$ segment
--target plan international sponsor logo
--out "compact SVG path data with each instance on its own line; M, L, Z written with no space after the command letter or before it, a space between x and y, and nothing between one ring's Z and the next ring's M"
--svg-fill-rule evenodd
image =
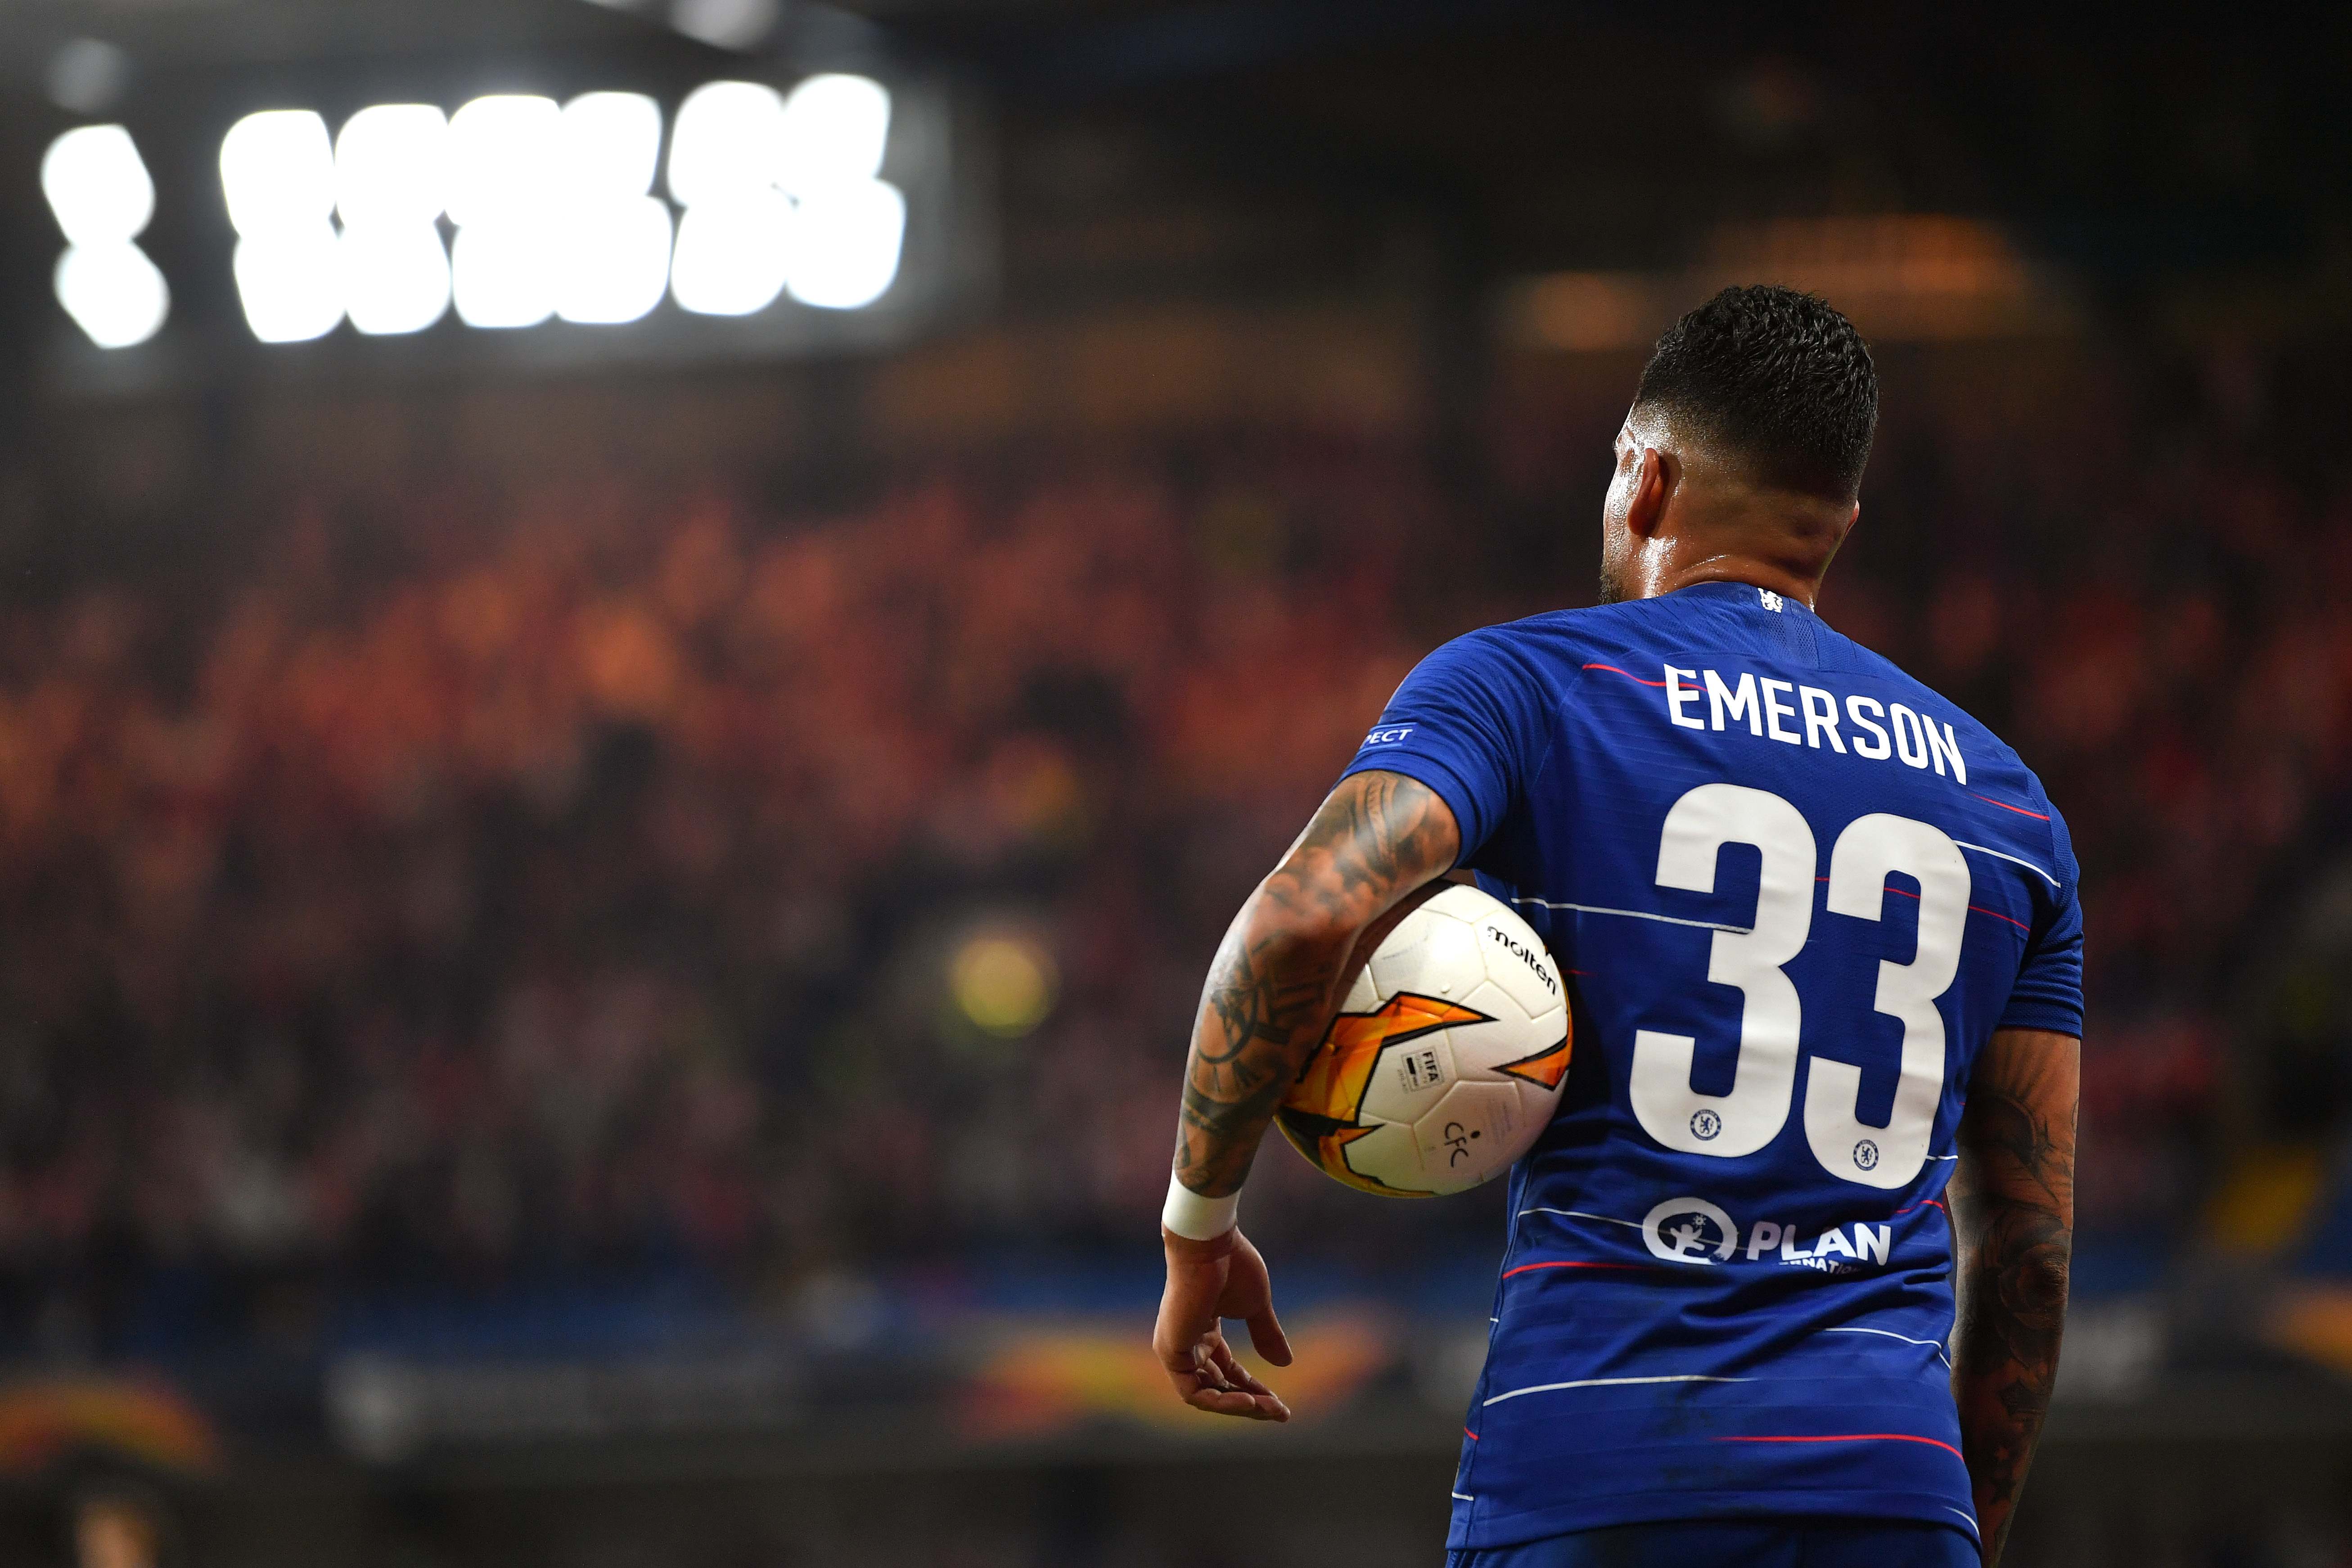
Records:
M1887 1264L1891 1255L1891 1225L1859 1223L1822 1228L1807 1244L1798 1226L1760 1219L1745 1231L1721 1206L1698 1196L1685 1195L1664 1200L1651 1210L1641 1226L1648 1252L1663 1261L1702 1266L1770 1258L1785 1266L1804 1267L1832 1273L1849 1272L1871 1262Z

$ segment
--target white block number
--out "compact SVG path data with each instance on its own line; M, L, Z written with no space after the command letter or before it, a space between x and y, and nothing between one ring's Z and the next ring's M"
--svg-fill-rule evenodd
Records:
M1809 937L1817 854L1812 832L1794 805L1769 792L1715 783L1690 790L1670 809L1662 830L1656 882L1661 887L1712 893L1720 850L1727 844L1752 845L1761 856L1758 901L1751 929L1715 932L1706 978L1743 994L1738 1050L1730 1092L1706 1095L1691 1086L1695 1037L1645 1029L1636 1032L1630 1085L1631 1104L1641 1125L1658 1143L1681 1152L1730 1159L1755 1153L1780 1133L1791 1108L1802 1021L1802 1001L1784 968ZM1889 874L1909 875L1920 887L1916 952L1910 963L1880 962L1874 1008L1903 1024L1901 1063L1891 1119L1883 1128L1858 1120L1863 1072L1853 1063L1815 1054L1805 1097L1804 1126L1809 1145L1822 1167L1843 1180L1887 1190L1915 1180L1927 1152L1947 1068L1947 1036L1937 1003L1956 979L1972 884L1969 867L1952 839L1932 826L1888 814L1872 814L1849 824L1832 846L1827 906L1832 912L1871 921L1881 920Z

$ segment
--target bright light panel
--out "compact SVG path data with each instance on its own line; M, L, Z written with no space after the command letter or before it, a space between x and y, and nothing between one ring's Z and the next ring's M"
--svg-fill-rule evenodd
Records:
M310 110L274 110L249 115L235 124L224 139L220 155L221 177L232 223L239 234L249 237L279 229L310 228L328 219L335 203L335 163L324 121Z
M263 342L278 343L313 340L333 330L344 314L339 238L331 224L322 215L305 226L278 226L240 240L235 255L234 272L250 331Z
M235 273L255 335L273 343L322 336L345 316L370 335L421 331L453 307L474 328L528 328L556 315L581 324L637 321L668 290L687 310L733 317L762 310L786 291L811 307L848 310L869 305L890 289L900 268L907 214L902 193L880 180L894 106L888 90L866 77L828 72L804 80L787 97L762 84L724 80L698 89L679 109L667 150L667 186L684 214L648 194L663 163L663 110L638 93L588 92L560 107L548 97L502 94L473 100L447 117L431 104L377 105L355 113L331 143L323 121L309 110L264 111L236 122L220 149L224 194L240 236ZM92 127L59 139L44 165L44 184L68 235L126 243L152 213L153 186L121 127ZM131 306L134 265L118 258L76 261L76 320L100 310L91 279L116 277L123 301L102 331L119 336L153 310L161 278ZM444 248L437 222L444 211L458 228L454 247Z
M800 196L795 207L788 248L787 287L795 299L808 305L835 310L855 310L872 303L888 289L898 270L906 217L905 199L894 186L871 179L841 184Z
M554 100L533 96L494 96L471 100L449 119L450 171L446 211L458 226L509 222L546 208L556 197L562 115Z
M879 172L885 154L891 112L890 94L879 83L862 76L825 73L803 80L784 102L781 128L781 161L774 181L795 195L843 181L871 181Z
M673 197L688 208L773 187L781 172L785 101L773 89L758 84L725 80L706 85L690 95L680 108L674 129L668 169L668 183Z
M657 170L662 130L662 112L653 99L634 93L597 92L573 99L562 110L559 182L568 200L579 202L625 201L647 195Z
M441 214L444 205L447 119L435 105L378 105L362 110L346 121L335 143L336 204L345 225L354 227L415 226L432 224Z
M671 289L679 306L694 313L725 316L749 315L765 308L782 291L788 276L794 215L790 201L773 188L744 194L732 200L690 207L681 219L671 272Z
M557 311L565 321L586 324L618 324L641 319L658 304L668 283L672 237L670 209L657 198L641 195L629 201L601 205L583 216L568 232L558 261Z
M474 328L513 329L535 326L553 315L556 246L544 226L526 217L501 223L481 223L461 228L454 242L452 263L455 304L461 320Z
M155 186L128 132L121 125L98 125L70 130L54 140L41 165L41 185L59 226L70 243L79 247L129 241L143 231L154 212Z
M349 319L359 331L371 335L395 335L418 331L436 323L446 310L451 300L451 268L437 230L431 226L375 226L346 229L338 247Z
M170 291L162 272L136 246L126 239L68 247L57 266L54 281L57 298L74 321L99 347L109 349L130 347L148 340L162 327L169 313Z

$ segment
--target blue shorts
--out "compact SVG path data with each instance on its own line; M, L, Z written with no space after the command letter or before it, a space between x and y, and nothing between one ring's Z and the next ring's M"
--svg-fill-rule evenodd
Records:
M1958 1530L1931 1523L1875 1520L1727 1521L1626 1525L1567 1534L1509 1547L1448 1552L1447 1568L1979 1568L1980 1555L1973 1540Z

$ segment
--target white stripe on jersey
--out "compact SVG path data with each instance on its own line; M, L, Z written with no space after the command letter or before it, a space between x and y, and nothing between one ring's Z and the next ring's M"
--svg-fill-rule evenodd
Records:
M1557 1208L1538 1206L1519 1211L1519 1216L1538 1213L1558 1215L1565 1216L1590 1219L1636 1229L1643 1228L1640 1222L1628 1221L1605 1215L1580 1211L1572 1211Z
M2057 879L2032 863L2005 852L1981 846L1953 840L1957 847L1974 850L1999 858L2027 868L2049 882L2054 889L2061 886Z
M1728 924L1674 917L1645 911L1590 906L1531 898L1515 898L1512 902L1524 905L1537 905L1554 910L1643 919L1681 926L1699 928L1741 935L1752 934L1751 929Z
M1533 1385L1507 1392L1483 1401L1481 1408L1525 1394L1583 1387L1698 1382L1719 1383L1743 1383L1753 1379L1696 1374L1668 1374L1663 1375L1587 1379Z
M1942 1342L1916 1339L1886 1331L1857 1326L1839 1326L1822 1331L1827 1332L1872 1334L1898 1340L1914 1345L1934 1347L1938 1361L1944 1361L1948 1369L1950 1363L1945 1355Z

